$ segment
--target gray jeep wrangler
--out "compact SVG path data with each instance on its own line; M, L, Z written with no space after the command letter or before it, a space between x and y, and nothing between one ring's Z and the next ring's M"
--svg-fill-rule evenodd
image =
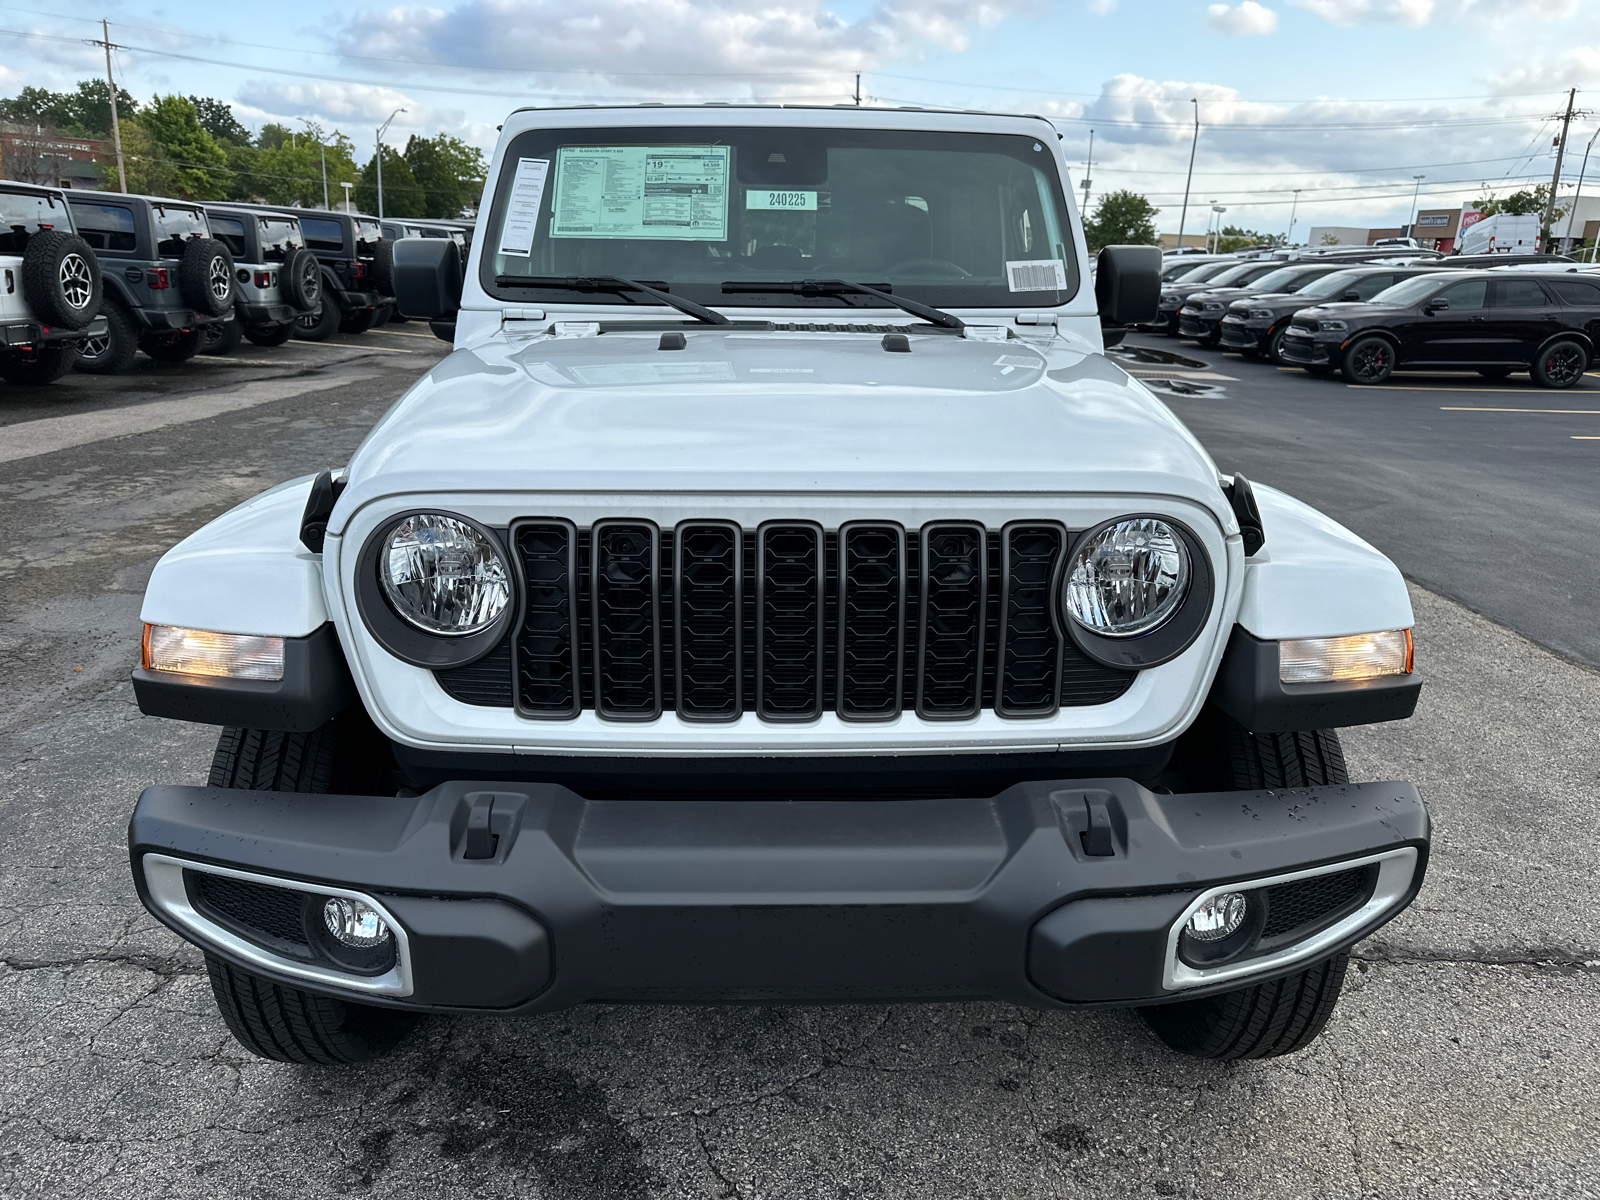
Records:
M214 236L229 248L235 263L235 314L227 321L204 328L202 353L217 355L230 353L244 337L256 345L273 346L289 341L298 319L316 314L322 291L321 267L314 253L305 248L305 236L297 217L213 203L204 207Z
M0 377L15 384L42 385L60 378L75 364L83 334L103 332L104 321L96 316L100 306L102 283L94 253L75 232L64 193L57 189L0 181Z

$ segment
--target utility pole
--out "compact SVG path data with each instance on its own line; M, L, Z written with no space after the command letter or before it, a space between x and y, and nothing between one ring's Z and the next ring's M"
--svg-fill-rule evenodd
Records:
M113 48L120 48L109 41L108 23L102 18L102 38L89 44L104 47L106 60L106 72L113 132L113 137L119 177L119 190L126 192L127 187L123 152L121 140L116 86L113 78L111 52Z
M1406 230L1406 236L1415 239L1415 228L1418 210L1418 199L1420 192L1420 183L1427 177L1424 175L1413 175L1415 181L1412 214Z
M1573 117L1573 107L1575 99L1576 87L1570 89L1565 115L1563 119L1562 130L1557 146L1556 161L1549 194L1540 233L1551 228L1553 223L1557 189L1558 190L1567 138L1568 128Z
M861 76L861 72L855 72L855 79L854 102L856 106L860 106L861 102L861 85L860 87Z
M1191 98L1194 105L1194 132L1182 211L1181 209L1177 249L1181 250L1183 246L1183 237L1191 183L1200 127L1198 113L1198 98Z
M1092 180L1092 164L1094 137L1094 130L1091 128L1085 175L1083 182L1084 196L1082 212L1083 217L1087 221L1090 190Z

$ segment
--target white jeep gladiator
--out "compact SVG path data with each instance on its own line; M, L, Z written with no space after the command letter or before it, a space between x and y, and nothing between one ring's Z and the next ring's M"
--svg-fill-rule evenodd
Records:
M1430 841L1427 811L1408 782L1348 782L1336 728L1409 717L1417 701L1407 589L1395 566L1351 533L1287 495L1223 473L1171 412L1104 354L1101 330L1155 320L1161 256L1151 246L1103 249L1093 278L1056 130L1044 119L906 109L655 106L518 110L501 129L470 257L442 238L395 243L398 307L453 340L454 350L392 406L347 464L278 486L208 524L165 555L149 582L135 691L145 713L223 727L208 785L147 788L129 826L132 875L150 912L204 951L222 1017L245 1047L284 1062L350 1062L387 1052L425 1012L526 1015L586 1002L873 1002L986 998L1046 1009L1135 1006L1173 1049L1216 1059L1284 1054L1316 1038L1337 1000L1351 947L1404 909L1421 885Z

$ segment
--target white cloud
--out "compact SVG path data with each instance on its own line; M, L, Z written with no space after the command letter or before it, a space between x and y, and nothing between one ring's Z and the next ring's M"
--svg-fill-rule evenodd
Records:
M1433 13L1434 0L1292 0L1295 4L1331 22L1338 24L1354 24L1372 21L1393 22L1416 27L1428 23Z
M563 0L460 0L451 7L396 7L352 21L339 35L338 45L348 53L480 67L514 68L526 72L508 91L530 78L578 94L600 82L611 92L620 86L645 94L739 97L750 95L844 100L854 71L916 58L930 50L965 50L974 32L1040 6L1041 0L879 0L860 20L842 20L821 0L595 0L577 9Z
M1276 12L1252 0L1244 0L1236 6L1231 7L1224 3L1210 4L1206 23L1212 28L1229 34L1242 36L1270 34L1277 29L1278 19Z
M1091 14L1098 16L1107 16L1116 9L1118 0L1086 0L1086 7Z
M1577 85L1600 80L1600 42L1587 45L1570 47L1558 54L1525 59L1517 65L1492 77L1491 84L1499 92L1526 92L1549 86L1552 80L1564 84Z

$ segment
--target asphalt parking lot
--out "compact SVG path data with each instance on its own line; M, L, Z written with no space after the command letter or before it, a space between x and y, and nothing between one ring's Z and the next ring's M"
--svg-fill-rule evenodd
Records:
M1414 582L1419 668L1429 681L1416 719L1346 733L1352 777L1416 781L1436 820L1430 879L1415 907L1364 945L1327 1033L1302 1056L1225 1066L1172 1057L1130 1012L1040 1013L999 1005L699 1008L595 1006L528 1020L437 1019L382 1063L340 1070L278 1066L248 1057L216 1016L199 954L146 916L133 894L122 840L129 808L148 783L203 780L215 732L141 716L129 688L143 582L163 550L214 515L275 482L341 462L406 383L446 351L413 324L315 346L302 343L106 380L79 375L38 393L0 392L0 649L9 670L0 722L0 1194L10 1196L286 1196L636 1198L1456 1197L1600 1195L1600 948L1594 814L1600 801L1600 677L1594 631L1597 478L1600 414L1526 413L1526 409L1600 410L1600 378L1565 394L1450 377L1380 396L1159 339L1132 340L1199 365L1122 358L1162 389L1220 462L1317 503L1395 556Z

